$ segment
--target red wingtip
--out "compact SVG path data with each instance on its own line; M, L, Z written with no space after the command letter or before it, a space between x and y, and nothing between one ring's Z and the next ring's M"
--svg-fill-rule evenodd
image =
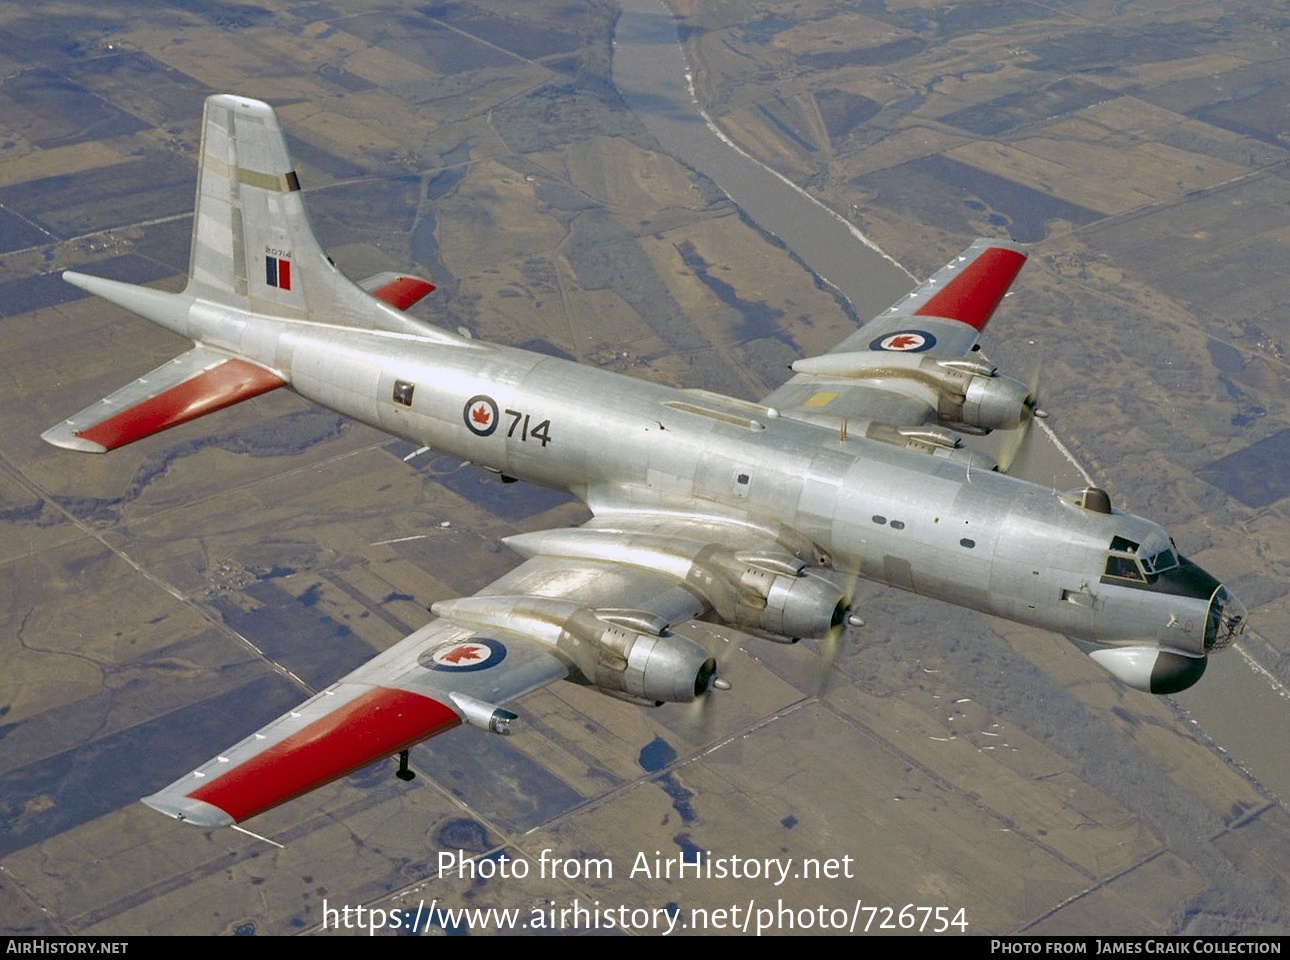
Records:
M124 410L79 432L75 435L110 450L284 385L285 381L270 371L239 359L232 358L132 407Z
M376 687L330 714L315 721L251 759L189 792L188 797L220 809L239 822L383 758L392 756L418 742L459 725L462 720L453 709L431 698L395 688Z
M371 295L400 310L406 310L435 289L434 285L418 277L402 276L372 291Z
M980 254L925 303L915 311L916 315L951 319L965 323L979 331L983 330L1027 259L1024 253L1006 247L990 247Z

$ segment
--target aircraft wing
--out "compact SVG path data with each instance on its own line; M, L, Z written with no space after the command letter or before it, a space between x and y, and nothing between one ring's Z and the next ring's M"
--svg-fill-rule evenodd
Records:
M966 250L911 293L860 328L827 354L794 362L795 376L761 402L786 416L836 428L845 422L861 429L870 421L897 428L918 426L936 417L939 402L929 387L941 370L953 368L948 363L935 370L928 361L960 361L970 356L978 338L1028 257L1023 248L1010 242L981 238L972 243Z
M53 445L83 452L102 453L284 385L286 381L266 368L203 345L196 346L43 433L42 438Z
M218 827L241 821L461 724L473 704L502 703L568 674L568 666L541 643L515 636L498 639L448 620L438 618L323 691L182 778L143 800L156 810L199 826Z
M526 562L474 596L435 604L437 618L327 689L144 801L156 810L199 826L218 827L241 821L465 722L502 732L513 716L499 706L565 676L637 703L692 699L706 688L715 671L705 649L690 640L669 635L667 626L703 614L708 605L674 575L594 556L597 551L560 549L558 541L533 533L516 539ZM678 650L684 661L669 689L652 690L649 672ZM636 522L636 531L658 529L649 519ZM558 556L529 549L535 544L552 546ZM578 529L547 532L577 538Z

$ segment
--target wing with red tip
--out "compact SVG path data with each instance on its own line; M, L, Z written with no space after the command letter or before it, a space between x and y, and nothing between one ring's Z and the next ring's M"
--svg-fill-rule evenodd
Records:
M968 353L989 321L1026 261L1028 255L1020 245L998 240L978 239L961 254L909 294L840 343L831 353L865 350L908 351L939 357L962 357Z
M703 614L708 607L674 574L574 555L568 529L530 535L515 546L529 559L472 598L446 603L447 612L325 690L143 801L158 811L199 826L218 827L242 821L466 722L487 726L491 710L578 670L557 653L557 638L563 628L557 619L515 618L515 605L578 608L621 615L625 607L662 624L680 623ZM636 535L667 530L665 522L637 517ZM539 552L554 548L559 557Z
M787 416L822 423L875 421L896 426L911 426L925 423L935 411L916 390L902 388L914 379L908 372L922 359L949 360L967 358L1028 257L1023 247L1007 241L979 239L910 294L867 323L825 355L794 363L795 376L761 402Z
M83 452L102 453L284 385L285 381L272 371L248 361L199 345L78 413L42 434L42 438L53 445Z
M199 826L227 826L253 816L461 724L466 716L463 697L485 704L500 704L567 675L568 667L541 643L514 636L487 637L449 620L439 618L319 694L164 789L143 799L153 809Z

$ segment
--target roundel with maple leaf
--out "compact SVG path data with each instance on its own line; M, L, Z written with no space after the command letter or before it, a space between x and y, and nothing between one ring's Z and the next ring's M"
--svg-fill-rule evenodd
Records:
M454 672L471 672L487 669L501 662L506 656L506 648L502 643L494 639L483 637L474 637L463 641L452 641L441 644L419 658L421 665L432 670Z
M463 409L463 418L466 426L475 434L482 437L491 435L495 430L499 421L499 413L497 404L492 398L486 395L476 395L467 401Z
M899 352L923 352L932 348L936 342L935 336L927 331L911 329L888 333L870 342L870 349Z

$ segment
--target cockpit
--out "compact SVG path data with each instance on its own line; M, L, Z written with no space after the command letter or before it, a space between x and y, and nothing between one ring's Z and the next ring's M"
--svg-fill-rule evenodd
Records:
M1245 628L1248 612L1242 603L1238 600L1223 586L1219 586L1210 604L1205 631L1204 643L1206 651L1210 652L1225 648L1241 635Z
M1078 590L1063 588L1059 597L1093 612L1078 614L1092 623L1087 640L1076 639L1091 657L1121 680L1138 689L1158 694L1176 693L1193 685L1204 673L1209 654L1232 644L1245 631L1248 611L1215 577L1183 555L1163 528L1149 521L1113 510L1108 493L1099 488L1089 487L1058 495L1066 505L1105 518L1083 525L1090 538L1085 541L1094 553L1088 561L1103 565L1097 588L1084 581Z
M1248 610L1213 577L1201 568L1185 558L1180 558L1172 540L1142 544L1117 534L1109 544L1102 583L1206 601L1208 605L1202 647L1206 653L1228 646L1244 631Z
M1121 536L1114 536L1110 545L1103 580L1107 582L1126 581L1132 583L1154 583L1157 575L1178 568L1180 564L1172 544L1144 548L1138 543Z

